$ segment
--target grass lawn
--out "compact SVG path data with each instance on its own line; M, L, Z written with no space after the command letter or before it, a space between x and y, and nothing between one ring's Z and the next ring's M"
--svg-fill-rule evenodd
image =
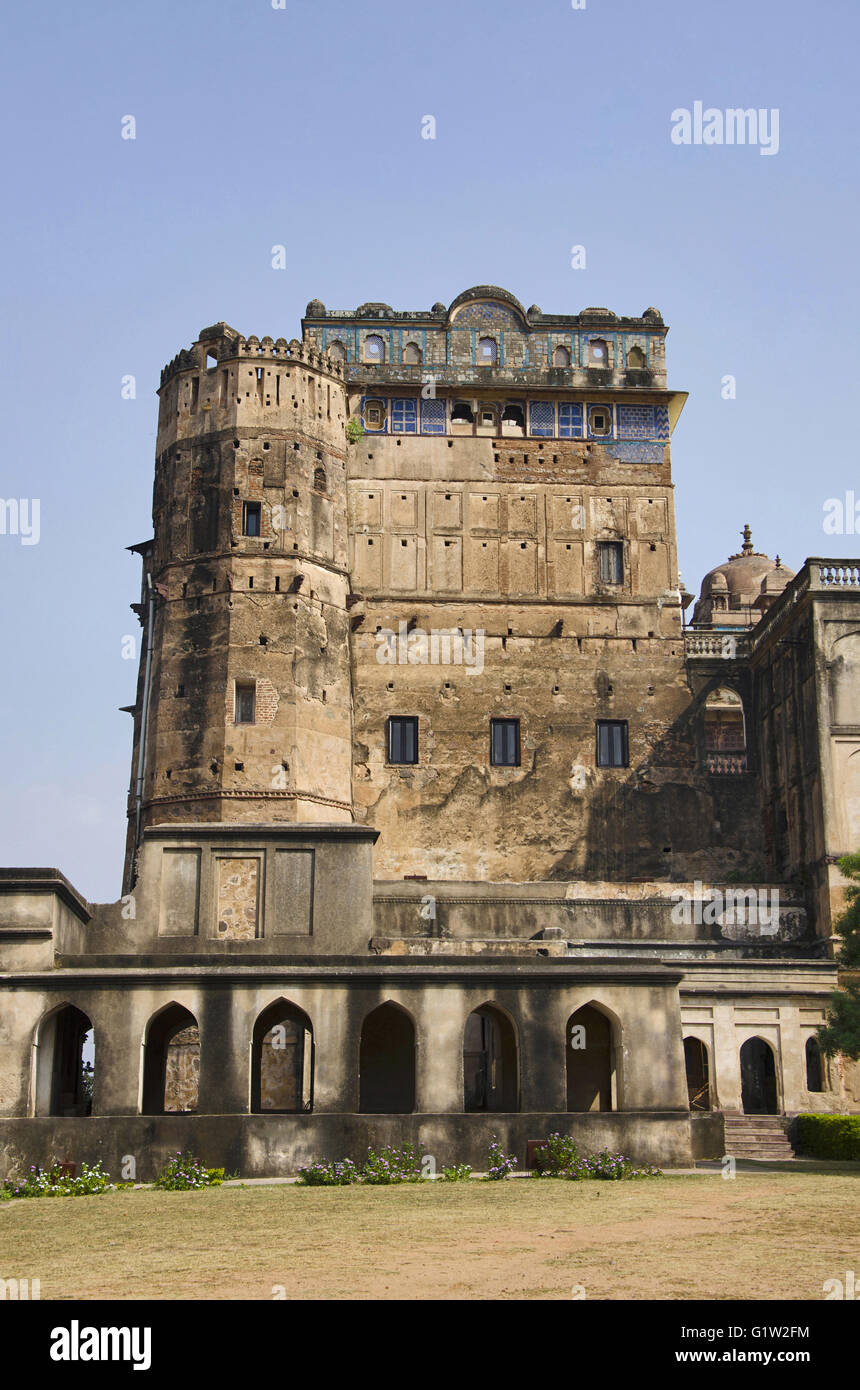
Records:
M794 1169L740 1170L733 1181L714 1173L630 1182L503 1181L321 1189L287 1186L213 1189L186 1193L128 1191L81 1198L28 1200L0 1204L0 1276L40 1278L42 1299L272 1299L274 1285L284 1286L287 1299L570 1299L573 1285L583 1285L588 1299L823 1299L823 1281L860 1269L860 1169L831 1164Z

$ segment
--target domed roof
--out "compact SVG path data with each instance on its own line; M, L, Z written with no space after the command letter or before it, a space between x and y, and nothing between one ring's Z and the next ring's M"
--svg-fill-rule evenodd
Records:
M794 572L783 565L778 556L775 561L765 554L754 550L749 524L742 531L743 549L707 573L702 582L699 599L695 607L692 620L694 624L722 623L727 612L737 613L753 606L761 593L778 594L794 576ZM720 600L716 606L712 603L712 599Z
M326 309L324 303L318 299L313 299L307 304L305 318L315 318L324 317L326 313Z

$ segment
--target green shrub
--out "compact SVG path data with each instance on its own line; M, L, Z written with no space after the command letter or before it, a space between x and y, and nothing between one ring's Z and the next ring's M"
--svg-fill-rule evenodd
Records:
M504 1153L496 1137L494 1135L489 1145L489 1162L487 1174L487 1180L505 1180L516 1165L517 1159Z
M188 1152L177 1151L175 1155L171 1157L155 1179L154 1188L173 1191L182 1190L196 1190L211 1186L221 1185L224 1179L224 1168L206 1168L199 1159Z
M361 1171L361 1180L369 1185L383 1185L406 1182L417 1182L422 1180L420 1155L414 1144L406 1142L400 1150L387 1145L378 1153L372 1148L368 1149L368 1157Z
M803 1155L825 1159L860 1160L860 1115L832 1115L802 1114L797 1117L797 1147Z
M25 1178L4 1180L0 1186L0 1200L11 1200L17 1198L60 1197L92 1195L114 1190L131 1184L112 1184L109 1175L102 1170L101 1162L97 1161L94 1165L81 1164L81 1174L75 1178L61 1172L61 1166L57 1161L46 1171L32 1165Z
M664 1176L659 1169L648 1165L637 1167L623 1155L604 1150L588 1157L578 1159L562 1176L575 1181L594 1179L599 1180L624 1180Z
M310 1186L335 1186L350 1185L360 1181L359 1169L351 1159L327 1163L319 1161L309 1165L299 1166L298 1171L299 1183Z
M441 1169L441 1176L444 1181L452 1182L468 1180L471 1176L472 1170L471 1166L467 1164L455 1164Z
M351 418L347 422L345 427L346 437L349 443L355 443L364 437L365 432L359 420L355 418Z
M571 1136L563 1136L556 1132L548 1137L536 1155L535 1167L532 1171L532 1176L537 1178L567 1176L568 1170L580 1160L576 1144Z

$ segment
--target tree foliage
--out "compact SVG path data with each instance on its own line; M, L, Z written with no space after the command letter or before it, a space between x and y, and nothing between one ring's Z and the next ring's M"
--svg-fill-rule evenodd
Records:
M830 1057L838 1053L852 1060L860 1059L860 981L847 979L843 988L833 992L825 1023L817 1035L823 1052ZM841 970L848 972L860 972L860 852L839 858L838 865L843 875L851 881L845 892L848 905L833 926L843 941L838 961Z

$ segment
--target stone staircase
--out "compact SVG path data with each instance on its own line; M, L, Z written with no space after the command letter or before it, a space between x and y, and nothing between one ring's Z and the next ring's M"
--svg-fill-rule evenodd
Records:
M739 1115L725 1114L725 1153L738 1159L772 1160L790 1160L796 1157L784 1131L781 1117L772 1115Z

